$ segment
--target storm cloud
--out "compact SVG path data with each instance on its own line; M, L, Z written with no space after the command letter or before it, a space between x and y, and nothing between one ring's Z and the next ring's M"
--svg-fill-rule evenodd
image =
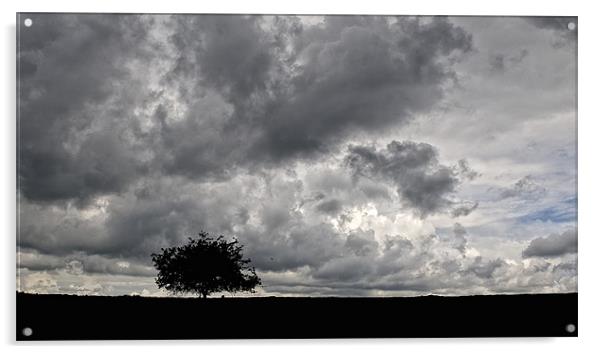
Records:
M553 234L546 237L541 237L533 239L528 246L523 252L523 257L556 257L577 252L577 229L571 229L559 234Z
M448 210L456 203L449 198L460 184L460 180L453 168L439 164L438 157L438 151L431 144L406 141L402 142L392 141L385 149L379 150L373 147L359 146L349 146L349 153L346 158L347 163L355 175L371 178L383 178L395 184L398 193L403 202L408 204L418 212L420 216L425 217L436 212ZM455 212L459 216L463 212ZM469 208L465 213L471 212Z
M28 34L20 38L19 124L18 139L20 192L28 199L43 202L74 200L84 204L91 197L124 190L137 176L140 165L123 129L127 124L126 116L135 98L135 88L140 81L124 67L130 57L145 55L145 47L133 44L145 39L144 23L140 19L116 15L38 15L33 18L36 23Z
M252 162L271 163L326 152L352 131L377 132L388 126L408 121L413 114L428 111L443 98L443 85L455 77L450 62L453 57L471 50L471 36L444 18L334 16L325 18L324 25L307 28L295 17L229 16L138 16L82 15L40 16L20 45L21 91L20 166L19 175L23 196L35 201L74 200L82 204L99 195L122 192L139 177L155 172L198 178L228 178L238 166L249 167ZM160 71L141 75L145 69L161 66ZM139 116L144 110L152 114L148 119Z

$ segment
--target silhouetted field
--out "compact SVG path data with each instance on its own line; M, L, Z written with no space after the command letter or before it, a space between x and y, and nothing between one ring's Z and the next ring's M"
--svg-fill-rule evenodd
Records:
M268 297L254 298L153 298L122 296L114 297L62 295L40 295L17 293L17 340L62 340L139 339L323 338L426 337L577 336L577 330L570 334L566 329L569 324L577 325L577 294L503 295L452 297L429 296L406 298L299 298ZM24 336L22 330L27 327L33 330L31 336Z

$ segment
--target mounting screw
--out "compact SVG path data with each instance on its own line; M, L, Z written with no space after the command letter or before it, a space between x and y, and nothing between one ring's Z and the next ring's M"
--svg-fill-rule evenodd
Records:
M576 326L573 324L568 324L566 327L566 331L569 333L574 333L576 329Z

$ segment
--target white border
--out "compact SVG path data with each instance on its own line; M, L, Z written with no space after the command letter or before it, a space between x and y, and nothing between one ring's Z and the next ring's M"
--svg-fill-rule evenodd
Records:
M254 0L240 1L225 0L215 1L120 1L14 0L1 2L3 54L0 93L4 115L2 120L1 179L1 204L3 252L1 292L3 309L0 323L1 343L8 352L79 353L84 349L91 353L103 353L109 349L131 350L133 345L142 347L145 353L165 353L167 346L177 346L176 350L187 352L207 351L257 353L303 353L310 351L328 352L342 350L353 353L363 353L370 349L380 352L473 353L544 352L548 353L593 352L600 349L600 335L602 331L600 305L601 284L599 254L602 250L602 236L597 225L600 218L600 161L601 142L600 91L600 13L594 2L562 1L540 1L508 0L495 2L458 0L452 1L389 1L373 0L350 3L346 1L302 0L295 2ZM149 12L164 13L177 12L200 13L275 13L318 14L333 13L364 14L437 14L460 15L579 15L579 245L579 338L545 339L451 339L425 340L419 339L377 340L247 341L124 342L94 342L19 344L14 343L15 245L16 206L15 199L15 129L15 12Z

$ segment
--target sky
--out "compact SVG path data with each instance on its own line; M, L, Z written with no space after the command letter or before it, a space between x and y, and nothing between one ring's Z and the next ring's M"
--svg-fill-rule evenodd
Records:
M576 128L577 18L471 17L31 14L32 26L18 25L18 188L17 289L26 292L112 295L168 296L155 285L150 253L182 243L202 231L240 241L263 283L253 296L394 296L577 292L577 173Z

